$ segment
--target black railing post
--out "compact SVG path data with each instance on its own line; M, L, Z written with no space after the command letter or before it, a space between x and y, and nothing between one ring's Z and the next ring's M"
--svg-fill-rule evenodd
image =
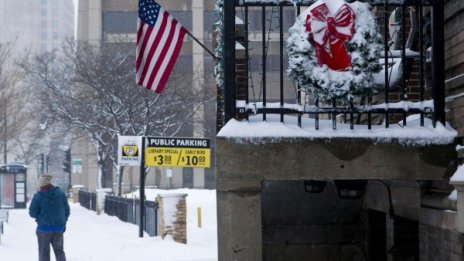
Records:
M434 125L438 121L444 124L446 119L445 108L445 74L444 51L444 0L435 0L432 12L432 90L434 105L434 113L433 119Z
M404 104L408 102L408 88L406 78L407 69L406 66L406 12L406 7L404 4L401 8L401 45L402 73L401 77L402 95L401 100ZM407 112L405 109L403 112L403 126L407 126ZM411 15L410 20L414 19ZM403 105L403 108L405 108L405 105Z
M425 62L424 55L424 45L423 24L423 6L419 5L419 36L419 44L420 50L419 48L420 56L419 78L420 82L419 81L420 89L420 100L422 104L424 102L425 88L425 84L424 63ZM424 114L422 110L421 109L420 118L420 126L423 127L425 122L424 119Z
M383 16L384 22L383 26L384 34L384 60L385 76L384 74L385 80L385 103L388 107L389 101L389 89L390 85L389 80L388 59L389 50L388 39L388 18L389 20L388 13L388 8L387 1L385 1L383 10L384 12L384 18ZM389 117L388 108L385 112L385 127L389 129Z
M233 0L224 1L224 49L225 50L224 57L224 103L225 123L226 123L235 116L235 90L236 86L235 67L235 4Z
M297 87L297 104L300 105L301 105L301 92L302 92L300 87L298 85ZM301 127L302 125L302 113L298 113L298 126ZM297 8L297 17L300 16L301 10L301 6L298 5Z
M245 87L246 93L246 105L248 109L249 101L249 87L250 81L249 83L250 77L250 65L249 44L249 31L248 6L245 6L245 12L244 16L245 22L244 20L245 38L244 42L245 46L245 73L246 81L245 79L246 89ZM248 120L248 112L246 115L246 119Z
M140 211L139 209L140 213L139 219L140 217L139 223L140 221L139 228L139 237L142 238L143 236L144 222L145 194L145 171L146 173L145 166L144 158L145 156L145 137L142 137L141 161L140 170L139 192Z
M279 41L279 51L280 73L279 77L280 83L280 105L282 109L284 106L284 52L283 48L284 44L284 38L283 17L283 7L281 4L279 7L279 32L280 36ZM284 120L284 113L280 113L280 120L283 124Z
M266 94L266 60L267 56L266 37L266 8L264 4L262 7L262 22L261 20L262 26L262 86L263 104L263 108L266 108L267 99ZM262 113L263 117L263 121L266 121L266 113L264 112ZM272 15L271 18L272 20Z

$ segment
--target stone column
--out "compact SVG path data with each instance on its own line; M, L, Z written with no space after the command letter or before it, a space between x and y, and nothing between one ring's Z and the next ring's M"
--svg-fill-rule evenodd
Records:
M450 184L454 185L454 186L457 191L457 201L456 205L457 207L456 224L456 228L460 233L464 233L464 181L451 181Z
M179 200L176 205L177 212L176 213L175 222L174 220L172 235L175 241L177 242L186 244L187 242L187 222L186 224L187 216L186 195L184 194Z
M218 231L218 243L219 261L228 261L232 260L241 261L257 261L262 260L262 232L261 209L261 187L254 187L252 188L245 188L234 190L222 191L218 188L217 195Z
M108 194L112 193L112 189L110 188L104 188L100 189L97 189L96 192L96 211L97 215L100 215L103 211L104 213L105 205L105 199Z
M455 225L456 223L456 228L460 233L464 233L464 165L460 165L457 169L453 175L450 180L450 184L454 186L457 191L457 200L456 205L457 211L456 220Z
M102 4L101 0L79 0L78 18L78 40L83 41L87 41L93 45L99 46L102 40Z
M202 95L207 87L204 82L204 56L205 50L199 44L192 40L192 60L193 66L192 70L194 75L193 84L194 93L197 95ZM200 42L204 43L204 0L192 0L192 33ZM194 113L194 118L198 120L193 122L193 133L194 137L204 138L204 105L199 105L197 109ZM193 168L193 188L205 188L205 168Z
M159 222L158 224L159 230L158 228L159 233L163 239L168 235L171 235L176 242L187 244L187 213L186 200L187 194L168 194L166 195L158 195L157 199L159 204L158 217Z

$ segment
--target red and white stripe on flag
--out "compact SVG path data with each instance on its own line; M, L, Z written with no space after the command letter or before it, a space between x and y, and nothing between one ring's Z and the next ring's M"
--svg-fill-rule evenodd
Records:
M162 92L171 73L181 49L183 43L183 39L187 31L183 26L158 4L153 0L139 0L139 13L137 33L136 62L136 80L137 84L152 90L158 93Z

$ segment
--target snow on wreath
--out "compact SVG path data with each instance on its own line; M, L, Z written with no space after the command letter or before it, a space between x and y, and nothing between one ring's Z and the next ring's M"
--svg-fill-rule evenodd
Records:
M287 44L287 49L289 57L289 67L287 72L290 79L294 80L302 90L315 96L319 101L331 104L335 101L339 104L347 104L371 93L374 87L374 78L373 74L379 72L382 68L378 61L383 49L382 39L377 30L376 23L368 4L359 2L347 3L341 0L319 0L313 4L298 17L295 24L289 30L289 36Z

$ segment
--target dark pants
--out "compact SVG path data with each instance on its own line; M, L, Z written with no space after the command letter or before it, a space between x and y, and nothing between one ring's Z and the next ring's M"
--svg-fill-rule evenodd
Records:
M50 261L50 244L52 245L55 255L57 261L66 261L66 257L63 249L64 245L63 236L63 232L55 232L51 231L51 232L36 231L37 236L38 240L39 256L39 261Z

